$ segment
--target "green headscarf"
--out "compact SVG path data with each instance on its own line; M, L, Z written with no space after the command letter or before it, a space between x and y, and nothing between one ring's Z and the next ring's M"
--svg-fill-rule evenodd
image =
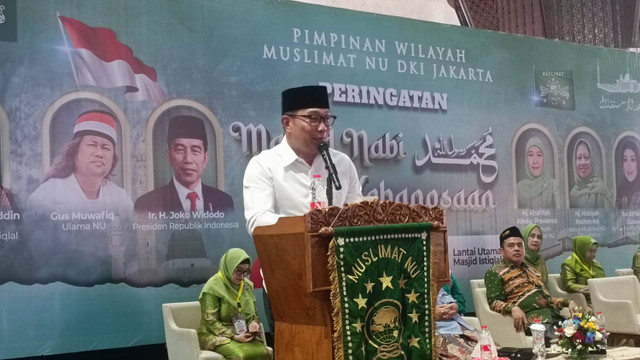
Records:
M603 181L598 177L593 174L593 160L591 148L587 141L581 139L577 141L574 147L574 156L573 173L575 185L573 187L570 192L570 203L571 207L607 207L609 200L608 191ZM584 144L587 148L591 159L592 173L591 175L585 178L581 178L578 173L575 158L577 152L577 148L580 144Z
M249 259L249 267L251 267L251 258L244 250L237 248L230 249L221 257L219 265L219 272L210 278L204 286L200 296L204 293L210 293L222 299L238 310L237 301L240 286L235 284L231 281L231 277L238 265ZM253 284L246 276L243 282L244 285L240 300L242 311L245 317L256 314L254 303L255 303L255 298L253 290Z
M546 263L538 251L534 251L529 248L528 243L528 238L533 229L538 228L542 235L542 231L537 224L529 224L525 226L523 233L523 238L525 245L525 263L530 266L536 269L541 275L543 281L546 285L548 278L548 269Z
M586 255L592 245L598 245L598 242L590 236L577 236L572 239L573 249L573 254L564 262L569 266L577 273L587 273L591 275L591 278L605 277L605 273L603 267L595 260L587 260Z
M518 208L555 208L555 180L547 174L547 161L550 160L544 152L544 146L542 141L537 137L533 137L526 142L524 158L526 177L517 183ZM531 172L528 165L528 150L534 146L538 147L543 153L544 163L539 176L535 177Z

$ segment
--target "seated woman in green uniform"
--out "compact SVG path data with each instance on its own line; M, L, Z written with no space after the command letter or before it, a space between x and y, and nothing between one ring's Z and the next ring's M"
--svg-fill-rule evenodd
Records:
M263 360L270 359L270 355L261 338L262 326L257 315L253 285L246 277L249 273L251 259L243 249L233 248L225 253L220 260L219 272L210 278L204 286L199 298L202 316L198 332L199 343L202 349L214 351L221 354L226 360L246 359Z
M459 308L456 299L442 287L438 293L434 315L434 320L436 320L436 328L437 334L435 342L436 344L436 353L434 358L440 360L469 359L478 341L478 330L466 322L459 313Z
M565 288L569 292L578 292L583 293L588 296L589 290L587 280L593 278L600 278L605 277L605 272L600 263L595 260L598 244L596 240L588 236L577 236L572 239L573 245L573 252L571 256L566 259L562 265L561 275Z
M443 290L454 298L458 308L457 312L461 315L465 314L466 306L466 301L457 281L457 280L450 270L450 276L451 280L442 287Z
M524 262L528 265L536 269L540 274L544 284L546 285L548 280L548 268L546 262L542 257L540 253L543 237L540 227L536 224L527 224L525 227L522 235L525 243L525 257Z

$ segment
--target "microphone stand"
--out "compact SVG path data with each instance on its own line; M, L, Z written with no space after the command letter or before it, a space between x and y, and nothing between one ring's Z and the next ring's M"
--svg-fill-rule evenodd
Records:
M325 142L319 142L317 149L322 157L328 175L327 180L326 194L327 196L328 206L333 206L333 189L340 190L342 187L339 179L337 174L337 170L331 159L329 152L329 145Z
M326 197L327 195L328 206L332 206L333 204L333 183L332 178L333 177L329 176L327 178ZM329 171L329 166L326 166L327 171Z

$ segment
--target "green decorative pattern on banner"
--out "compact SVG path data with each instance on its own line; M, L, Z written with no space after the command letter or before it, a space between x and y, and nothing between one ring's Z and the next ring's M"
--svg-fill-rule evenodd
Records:
M560 109L571 110L575 110L575 96L572 71L555 71L535 70L535 77L536 106Z
M429 232L434 226L430 223L407 224L335 228L335 237L331 244L329 265L331 274L334 330L334 359L340 359L430 359L432 354L434 325L431 310L433 305L430 266L430 255Z

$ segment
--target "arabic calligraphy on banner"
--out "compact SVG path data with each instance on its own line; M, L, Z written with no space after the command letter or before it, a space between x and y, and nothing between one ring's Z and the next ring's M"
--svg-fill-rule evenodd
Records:
M416 153L415 163L418 167L423 166L428 163L456 166L463 166L476 165L482 182L488 184L493 182L498 174L498 165L495 159L496 150L493 146L492 130L490 129L482 135L480 139L462 148L457 148L456 149L453 134L446 143L440 135L432 147L427 133L424 138L428 150L430 151L423 157L419 159Z

